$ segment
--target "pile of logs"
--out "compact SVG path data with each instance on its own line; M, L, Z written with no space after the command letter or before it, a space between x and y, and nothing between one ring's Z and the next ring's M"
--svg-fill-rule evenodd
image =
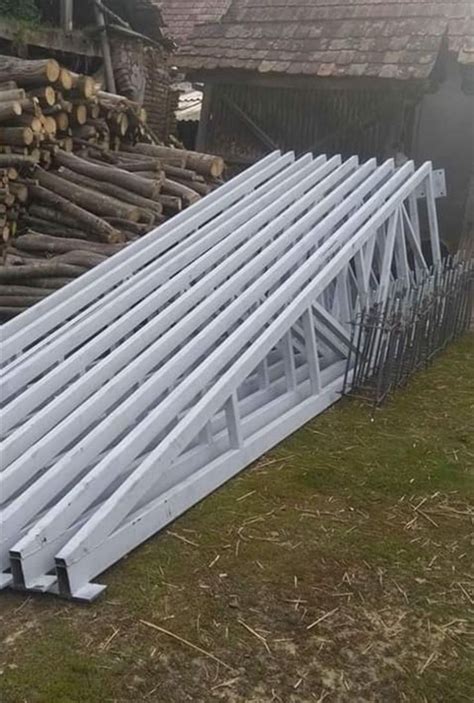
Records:
M0 56L0 143L3 149L12 147L15 152L32 152L40 159L48 161L52 145L72 152L74 145L74 138L98 141L109 148L118 148L123 139L136 140L146 135L146 112L139 106L123 97L102 91L92 77L74 73L60 66L54 59L34 60L25 60L7 56Z
M150 143L144 111L125 98L100 91L92 78L75 74L60 67L54 60L28 61L0 56L0 213L2 232L0 267L0 322L9 319L69 282L175 214L199 200L219 184L224 168L222 158Z

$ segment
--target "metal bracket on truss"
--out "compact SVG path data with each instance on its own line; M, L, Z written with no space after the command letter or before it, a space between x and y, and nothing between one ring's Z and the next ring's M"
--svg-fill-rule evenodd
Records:
M418 196L423 192L431 235L432 261L440 261L433 172L429 162L417 169L411 161L397 170L392 160L379 165L373 159L361 165L356 158L302 156L275 152L189 209L5 325L2 330L0 521L0 586L55 593L72 599L93 600L105 587L93 582L103 571L341 397L352 342L350 322L371 295L382 305L394 280L411 278L428 269L421 246Z
M433 197L436 199L442 198L447 196L447 190L445 170L443 169L432 170L432 177ZM422 199L426 198L426 184L421 184L417 191L417 198Z

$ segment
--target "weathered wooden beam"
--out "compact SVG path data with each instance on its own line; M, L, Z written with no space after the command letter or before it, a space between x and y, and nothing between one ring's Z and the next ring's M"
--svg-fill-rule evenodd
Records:
M53 51L58 51L92 57L101 58L100 44L95 40L82 31L74 30L67 35L61 29L49 27L28 27L17 21L3 17L0 26L0 38L9 41L17 41L20 34L24 44L43 48Z

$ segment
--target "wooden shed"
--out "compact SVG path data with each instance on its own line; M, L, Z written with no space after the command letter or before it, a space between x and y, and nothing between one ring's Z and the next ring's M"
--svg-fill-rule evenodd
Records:
M420 160L429 158L446 171L450 197L440 207L443 235L454 247L463 228L472 227L472 212L467 212L468 194L473 181L474 142L474 3L456 0L437 2L426 0L383 0L379 2L333 0L291 0L234 0L220 21L197 27L179 55L179 63L190 79L205 84L203 109L197 147L222 154L229 163L246 164L275 148L334 153L384 157L398 153Z

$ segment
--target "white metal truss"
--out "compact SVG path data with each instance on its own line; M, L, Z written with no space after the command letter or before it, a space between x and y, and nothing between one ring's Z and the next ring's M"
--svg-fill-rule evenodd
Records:
M103 571L340 397L351 339L350 323L369 295L383 303L393 280L408 279L427 268L421 245L420 216L429 224L433 262L439 261L440 253L431 163L416 169L411 161L397 170L392 161L359 163L357 158L296 157L274 153L182 214L3 326L0 395L2 399L2 466L0 490L0 584L91 601L105 588L92 581Z

